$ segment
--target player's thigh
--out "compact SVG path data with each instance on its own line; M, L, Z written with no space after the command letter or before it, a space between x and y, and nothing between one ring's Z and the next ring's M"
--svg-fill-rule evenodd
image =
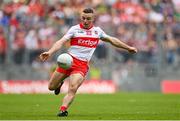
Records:
M67 91L71 91L76 92L79 87L83 82L85 78L81 75L83 74L77 73L73 74L71 74L70 77L69 86L69 90Z
M53 88L58 87L59 83L63 81L67 76L66 74L57 72L56 70L52 75L49 81L49 87L53 87L51 88L55 87Z

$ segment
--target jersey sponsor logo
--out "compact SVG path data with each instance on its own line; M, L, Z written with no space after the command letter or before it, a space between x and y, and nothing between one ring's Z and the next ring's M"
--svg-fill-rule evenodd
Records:
M83 37L75 37L77 38L72 38L71 41L71 45L84 46L84 47L95 48L97 46L99 39L97 38Z
M78 44L85 45L93 46L97 44L97 41L86 40L80 39L78 40Z

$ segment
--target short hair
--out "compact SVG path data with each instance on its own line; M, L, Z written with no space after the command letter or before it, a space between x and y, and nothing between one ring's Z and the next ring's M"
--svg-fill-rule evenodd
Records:
M94 13L94 12L93 8L86 8L82 10L84 11L82 12L87 13Z

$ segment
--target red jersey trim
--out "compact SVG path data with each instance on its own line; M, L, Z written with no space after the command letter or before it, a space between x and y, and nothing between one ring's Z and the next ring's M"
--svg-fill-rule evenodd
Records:
M92 48L96 48L97 45L99 41L99 38L84 37L83 37L75 37L77 38L72 38L70 43L73 47L73 45L87 47Z

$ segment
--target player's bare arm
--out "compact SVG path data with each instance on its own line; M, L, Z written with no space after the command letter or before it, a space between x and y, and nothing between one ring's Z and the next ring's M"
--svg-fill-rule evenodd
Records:
M41 59L39 60L45 61L54 53L58 51L62 46L65 42L66 40L67 42L67 39L63 37L64 38L62 38L54 43L52 47L47 51L40 54L39 58Z
M113 46L124 49L131 53L137 53L137 49L134 47L130 46L126 44L120 40L114 37L108 36L110 37L102 38L100 39L103 41L108 42L112 44Z

